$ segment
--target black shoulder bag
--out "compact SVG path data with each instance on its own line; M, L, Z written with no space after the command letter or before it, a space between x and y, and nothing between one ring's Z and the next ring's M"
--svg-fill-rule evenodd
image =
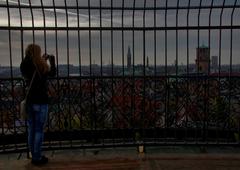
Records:
M23 101L21 101L20 106L20 115L21 119L25 120L27 117L27 99L29 95L30 90L32 86L34 78L35 78L36 72L36 70L33 75L28 89L25 97Z

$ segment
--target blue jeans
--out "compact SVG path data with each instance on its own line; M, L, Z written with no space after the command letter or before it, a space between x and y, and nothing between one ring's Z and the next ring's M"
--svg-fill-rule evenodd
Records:
M28 140L30 149L32 156L32 160L40 160L42 155L41 155L43 139L44 137L44 128L46 120L47 120L48 106L47 104L29 104L28 109Z

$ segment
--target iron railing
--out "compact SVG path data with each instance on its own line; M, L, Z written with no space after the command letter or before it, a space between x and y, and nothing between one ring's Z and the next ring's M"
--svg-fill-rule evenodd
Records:
M238 61L239 53L239 37L240 24L238 20L240 0L211 0L179 1L145 0L141 1L131 0L96 0L48 1L38 0L24 3L19 0L13 1L5 0L0 2L1 19L0 26L1 42L0 42L2 66L0 64L0 125L1 131L0 152L17 152L27 149L26 134L26 122L20 119L19 112L19 103L23 99L25 84L20 74L18 65L24 57L24 49L30 43L37 43L42 46L43 52L55 54L57 65L57 77L49 80L50 109L46 130L45 149L53 149L120 146L134 146L139 144L152 145L239 145L240 119L240 65ZM212 64L210 58L213 54L218 56L212 58Z

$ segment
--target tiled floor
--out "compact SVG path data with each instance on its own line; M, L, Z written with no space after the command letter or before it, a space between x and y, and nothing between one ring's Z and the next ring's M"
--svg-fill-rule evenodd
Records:
M46 155L50 158L50 162L46 165L37 167L32 165L28 159L27 160L25 154L21 156L19 160L17 160L18 155L0 155L0 169L3 170L183 170L187 169L202 170L240 170L240 154L237 152L220 152L218 153L214 152L202 153L192 152L194 153L187 152L183 153L173 152L168 152L164 149L165 153L156 150L143 154L139 154L133 149L125 149L94 150L90 150L84 151L83 150L46 152Z

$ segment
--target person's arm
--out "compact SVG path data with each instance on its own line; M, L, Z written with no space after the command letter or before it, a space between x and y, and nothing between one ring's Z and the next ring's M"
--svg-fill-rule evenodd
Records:
M56 75L56 70L55 57L54 56L50 56L49 58L50 66L50 70L48 74L48 76L53 77Z
M26 79L31 79L31 78L33 74L33 69L34 69L32 65L30 60L28 59L30 58L25 57L22 61L20 65L20 69L22 76Z

